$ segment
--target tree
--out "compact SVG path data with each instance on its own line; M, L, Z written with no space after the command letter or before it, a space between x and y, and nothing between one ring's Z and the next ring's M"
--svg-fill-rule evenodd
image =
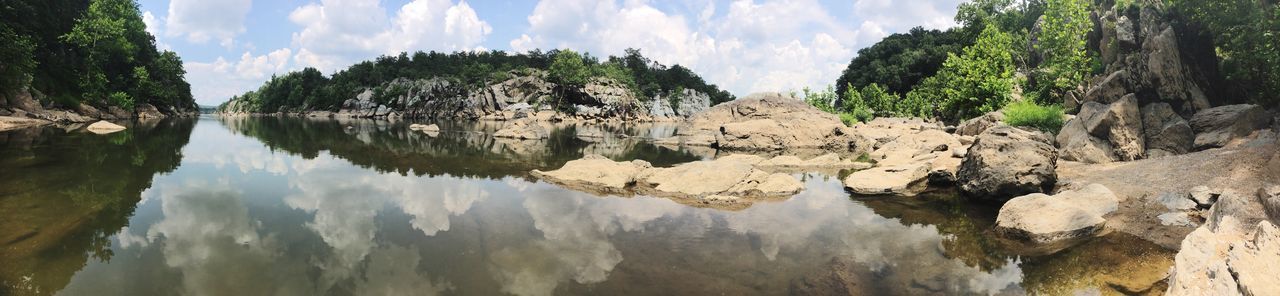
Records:
M1037 92L1035 97L1043 103L1048 104L1059 102L1066 93L1073 90L1084 81L1091 72L1092 55L1087 49L1087 36L1092 29L1089 12L1092 4L1092 0L1047 0L1044 21L1038 36L1040 41L1036 47L1045 55L1045 60L1035 78Z
M994 24L988 24L973 45L964 49L961 55L950 55L937 75L928 79L919 87L908 94L908 105L902 108L915 115L924 116L936 105L944 120L952 122L975 117L1001 108L1011 99L1015 81L1013 76L1015 68L1012 57L1012 37L1007 33L1000 31Z
M36 66L33 56L35 45L30 37L19 34L5 24L0 23L0 61L5 61L0 64L0 90L18 89L27 85ZM0 96L5 95L0 92Z
M573 50L560 50L554 57L549 69L548 73L552 81L564 85L579 87L585 85L591 74L589 69L584 61L583 57Z
M893 34L867 48L858 51L858 55L852 59L836 82L837 92L843 96L851 90L855 91L874 83L893 93L907 93L924 79L936 73L949 54L957 52L972 43L972 37L967 37L960 31L954 29L945 31L929 30L917 27L904 34Z
M1172 0L1174 9L1184 15L1194 23L1205 27L1217 46L1215 50L1220 60L1219 68L1230 85L1226 88L1256 103L1267 104L1274 106L1280 105L1280 76L1280 32L1280 1L1231 0L1206 1L1198 0Z

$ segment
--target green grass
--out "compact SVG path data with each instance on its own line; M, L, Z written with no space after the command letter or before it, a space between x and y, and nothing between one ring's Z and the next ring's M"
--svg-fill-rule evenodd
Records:
M1012 126L1035 128L1050 133L1056 133L1061 129L1064 124L1064 111L1062 107L1057 105L1042 106L1028 100L1012 102L1004 108L1005 123Z

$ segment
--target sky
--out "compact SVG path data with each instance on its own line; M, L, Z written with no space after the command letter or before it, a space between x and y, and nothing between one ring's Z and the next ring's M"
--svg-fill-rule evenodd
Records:
M645 56L666 65L681 64L737 96L763 91L784 91L824 87L833 83L857 52L890 34L904 32L916 26L939 30L956 26L953 17L959 0L482 0L139 0L149 32L156 36L159 49L173 50L183 58L197 103L214 106L234 96L256 88L271 77L311 66L329 74L360 61L401 52L491 50L522 52L534 49L571 49L599 56L621 55L626 48L639 48Z

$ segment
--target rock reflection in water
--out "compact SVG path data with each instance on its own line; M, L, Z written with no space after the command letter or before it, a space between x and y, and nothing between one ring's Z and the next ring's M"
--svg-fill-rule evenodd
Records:
M266 118L205 119L154 148L169 147L169 165L111 180L131 180L122 211L105 211L115 222L84 222L94 230L71 232L59 243L74 250L12 253L14 226L38 229L39 237L54 228L25 220L2 224L4 294L129 295L181 294L306 295L433 294L530 295L643 294L787 294L792 293L975 294L1070 291L1113 284L1140 287L1149 279L1121 282L1118 270L1148 270L1161 265L1161 252L1106 251L1118 245L1139 245L1143 242L1105 238L1057 255L1020 259L989 240L990 211L930 199L945 199L946 192L910 199L849 197L836 175L799 174L807 189L795 197L757 204L735 211L692 207L662 198L602 196L572 191L526 178L528 170L558 167L586 152L610 151L609 158L675 163L701 158L681 151L655 147L636 137L614 137L596 145L576 138L575 127L566 127L518 154L490 136L494 126L441 124L441 135L433 138L393 123ZM8 150L0 160L1 169L29 166L31 176L57 176L85 168L77 162L27 162L49 158L40 150ZM76 181L52 178L41 186L0 187L0 209L57 208L72 198L46 204L31 197ZM60 155L96 155L56 130L53 139L78 144L57 150ZM611 128L611 134L639 135L653 131L644 127ZM107 166L118 167L134 157L124 152L108 156ZM69 208L67 221L95 217L93 212ZM1144 263L1126 264L1137 253L1150 254ZM108 260L90 260L86 253L115 254ZM1080 263L1099 253L1107 262ZM1068 282L1084 272L1092 280Z

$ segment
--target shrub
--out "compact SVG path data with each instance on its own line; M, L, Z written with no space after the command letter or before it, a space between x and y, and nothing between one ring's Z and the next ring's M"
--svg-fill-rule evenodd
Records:
M134 110L134 101L127 93L121 92L115 92L108 95L108 100L111 105L118 106L125 110Z
M1064 112L1062 107L1057 105L1042 106L1028 100L1014 102L1005 107L1003 112L1005 116L1005 123L1012 126L1025 127L1030 127L1051 133L1056 133L1061 129L1064 124Z

